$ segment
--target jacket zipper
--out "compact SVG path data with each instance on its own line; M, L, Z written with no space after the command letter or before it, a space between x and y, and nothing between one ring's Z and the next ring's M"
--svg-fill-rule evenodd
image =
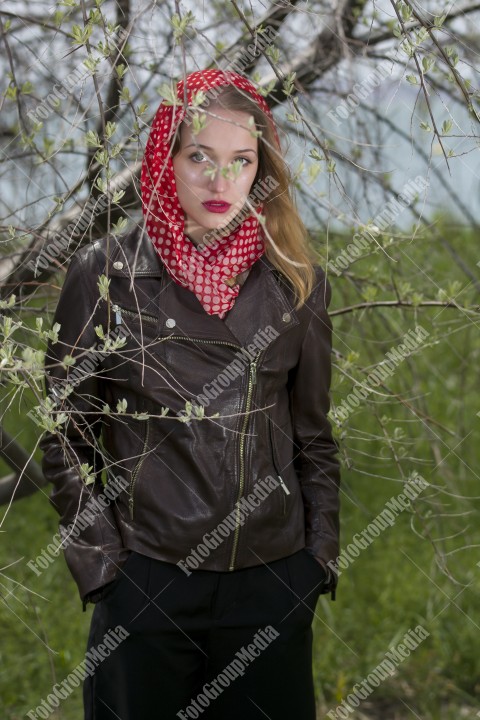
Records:
M279 470L279 466L277 462L276 451L275 439L274 438L273 423L270 417L268 419L270 435L270 440L272 448L272 454L273 464L278 478L281 486L284 491L283 504L283 515L287 514L286 513L286 499L285 495L290 495L291 493L280 474Z
M117 326L122 324L122 315L129 317L133 319L144 321L147 323L152 324L156 326L158 322L158 318L153 315L147 313L131 311L117 305L112 305L112 309L115 313L115 322Z
M236 502L236 507L237 511L236 515L234 537L229 569L230 571L234 570L240 529L240 511L237 505L242 498L245 478L245 436L248 423L248 413L250 409L253 392L253 387L256 382L256 372L258 361L262 351L260 351L253 359L249 361L249 371L247 395L244 417L240 433L239 449L240 469L240 474L239 491ZM222 345L228 346L241 351L242 347L226 341L218 341L203 339L199 339L191 340L183 336L170 335L164 339L168 339L199 343Z
M236 512L234 538L229 568L230 572L234 570L240 530L240 510L238 505L243 494L245 475L245 435L248 422L248 414L250 410L253 393L253 388L256 383L256 372L257 364L261 353L260 351L249 365L249 373L247 395L245 407L245 413L241 429L239 446L240 464L240 476L239 491L236 503Z
M129 507L130 517L133 521L134 513L134 491L137 478L144 461L148 446L150 423L150 419L145 421L146 426L145 428L143 445L141 455L132 473L129 489Z

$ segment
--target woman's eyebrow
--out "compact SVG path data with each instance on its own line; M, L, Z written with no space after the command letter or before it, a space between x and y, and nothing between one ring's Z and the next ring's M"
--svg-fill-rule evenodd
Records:
M202 148L207 150L215 152L214 148L201 144L196 143L192 143L184 147L186 149L193 146L196 147ZM257 154L255 150L252 148L243 148L245 149L240 149L232 151L233 152L237 153L246 152L252 152L256 154Z

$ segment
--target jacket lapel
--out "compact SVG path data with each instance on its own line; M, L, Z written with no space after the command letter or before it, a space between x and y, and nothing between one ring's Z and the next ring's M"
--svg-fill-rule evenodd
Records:
M223 320L215 315L208 315L194 293L178 284L170 278L152 244L144 232L142 238L137 228L123 245L116 245L110 259L110 275L133 277L162 277L158 295L159 321L159 331L162 335L179 334L191 338L202 338L227 342L246 347L253 342L257 333L270 327L279 335L298 324L299 320L289 297L275 277L274 266L264 255L254 263L232 307Z
M265 330L270 325L279 335L299 323L298 317L290 301L278 282L275 278L274 268L266 257L262 256L252 267L246 281L241 289L233 307L226 316L224 322L231 332L244 347L249 345L258 331Z

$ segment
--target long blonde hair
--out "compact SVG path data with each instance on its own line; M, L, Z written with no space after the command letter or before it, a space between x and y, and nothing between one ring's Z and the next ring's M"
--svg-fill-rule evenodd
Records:
M274 179L278 184L272 194L265 199L263 214L265 218L266 241L265 254L272 264L291 285L295 293L296 309L302 306L312 291L315 278L314 267L315 255L308 241L308 233L298 213L290 192L292 184L291 175L282 154L278 151L273 128L268 118L250 95L241 91L233 85L213 89L213 101L206 92L206 101L195 108L200 111L208 106L210 110L217 105L233 111L243 112L253 115L256 127L261 133L259 140L259 161L258 170L252 186L270 177ZM181 139L178 131L172 150L172 155L176 154Z

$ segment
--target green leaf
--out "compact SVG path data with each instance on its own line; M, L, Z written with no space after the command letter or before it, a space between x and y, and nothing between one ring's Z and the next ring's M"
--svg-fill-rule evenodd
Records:
M13 293L7 300L1 300L0 298L0 309L4 309L13 307L15 303L16 297Z
M147 413L141 412L142 413L138 413L136 410L135 413L133 415L134 418L138 420L144 421L145 420L149 420L151 416Z
M290 96L294 87L296 72L291 72L285 79L283 85L283 91L286 96Z
M95 476L93 472L93 467L86 463L82 463L79 467L80 475L82 479L85 483L87 485L93 484L95 481Z
M174 40L178 43L186 33L187 29L194 29L193 22L194 24L195 17L192 11L188 11L182 18L178 14L174 14L171 19L171 25L173 30Z
M103 167L107 166L109 161L109 155L107 149L103 149L98 151L97 152L94 157L95 157L96 162L99 164Z
M59 332L61 328L61 326L59 323L55 323L51 329L46 332L46 337L51 340L52 344L56 344L58 342L59 336Z
M85 137L86 145L89 146L96 147L100 147L103 145L102 144L99 137L97 132L93 130L89 130L86 134Z
M173 106L181 104L181 102L179 99L173 86L167 83L162 83L157 91L163 98L162 105L173 105Z
M18 88L14 85L12 84L7 87L7 88L4 93L6 99L15 100L17 97L18 92Z
M83 45L88 41L92 33L93 25L88 24L83 28L78 25L73 25L70 35L73 40L72 44Z
M310 150L309 156L313 159L321 161L324 159L316 148L312 148L314 149Z
M447 16L445 15L441 15L443 16L436 16L434 19L434 25L437 29L438 28L442 27Z
M107 300L109 292L109 288L111 280L103 274L99 276L97 285L100 293L100 297L104 300Z
M206 93L201 90L199 90L192 93L191 102L191 106L193 107L197 107L200 105L205 101L206 97Z
M120 93L119 94L120 99L126 102L131 102L132 98L129 90L128 87L124 87Z
M376 299L378 292L378 288L372 285L369 285L364 288L362 295L363 297L366 302L372 302Z
M106 124L105 129L105 138L108 140L113 136L117 129L117 123L110 121L109 120Z
M116 66L115 70L118 78L122 79L128 70L127 66L123 64L120 64Z
M111 200L113 204L118 204L120 200L124 197L126 191L122 190L116 190L112 195L112 196Z
M207 123L207 116L205 113L201 113L195 112L192 117L192 134L195 135L202 131L206 127Z
M407 75L406 78L409 83L413 85L419 84L418 83L416 76L412 75Z
M95 181L95 185L99 191L103 194L107 193L108 186L107 181L101 177L97 177Z
M84 65L89 71L92 75L95 74L97 67L102 60L100 57L96 57L91 54L89 54L89 55L83 62Z
M308 177L307 184L310 185L314 182L318 175L322 170L321 165L318 163L309 166L308 171Z
M453 125L453 122L450 118L449 120L445 120L442 125L442 133L444 134L448 134L451 129Z
M269 57L272 62L272 63L277 64L280 62L280 51L277 47L272 44L272 45L267 46L266 50L265 51L266 56Z
M423 56L422 61L423 72L426 73L433 67L435 63L435 59L431 57L424 57Z
M125 414L127 409L128 404L126 399L124 398L117 402L116 409L118 414Z
M70 355L65 355L62 361L62 366L65 368L71 367L71 366L75 365L76 361L75 358Z
M111 233L115 236L119 235L120 234L124 231L128 224L128 222L126 218L122 216L118 219L116 223L111 226Z

